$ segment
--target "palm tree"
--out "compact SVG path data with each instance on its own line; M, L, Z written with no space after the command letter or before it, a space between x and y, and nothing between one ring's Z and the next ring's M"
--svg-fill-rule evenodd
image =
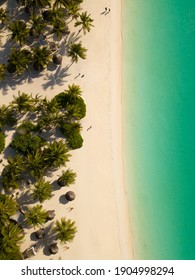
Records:
M81 43L71 43L69 47L68 54L69 57L71 57L72 62L70 66L69 67L75 62L77 63L79 58L86 59L86 53L87 49L83 47L82 47Z
M74 101L76 102L73 104L71 104L67 105L66 110L66 115L67 119L71 121L78 120L79 120L85 117L86 113L86 106L82 98L80 98Z
M33 207L29 207L27 212L25 214L25 218L27 222L28 225L31 226L35 227L38 226L42 226L47 220L47 212L42 207L42 205L37 205Z
M17 224L9 223L11 224L1 227L0 232L0 250L1 254L0 258L3 259L8 259L9 256L10 258L11 259L21 259L21 255L20 251L19 246L22 241L24 237L22 230Z
M11 103L11 108L15 110L16 112L21 113L26 113L32 110L33 110L33 100L32 95L27 94L23 92L21 94L19 90L18 95L19 96L15 96L14 94L13 99L14 99Z
M12 109L11 109L7 106L6 105L2 105L0 108L0 127L6 125L12 126L13 127L17 122L17 120Z
M42 8L41 9L47 6L51 6L51 0L19 0L19 4L22 6L27 6L34 9L38 9Z
M74 26L77 27L77 26L81 26L81 29L79 30L77 36L83 29L84 34L86 34L86 32L90 32L91 28L91 27L95 26L91 23L93 22L93 18L92 20L89 13L88 15L86 11L84 12L82 12L79 16L80 20L77 21Z
M8 13L4 8L0 8L0 21L2 25L5 25L6 23L9 19Z
M56 128L58 124L60 117L61 119L61 114L60 114L57 112L46 114L46 112L41 115L43 116L40 116L38 121L37 124L37 131L42 132L44 130L51 130Z
M66 8L71 16L72 17L71 21L78 18L79 17L79 13L81 9L80 7L80 3L77 3L73 1L70 1L66 6Z
M52 33L56 34L56 36L60 39L62 39L63 36L67 34L68 30L68 27L66 23L63 19L55 18L52 21L52 27L53 25Z
M4 64L0 64L0 80L4 80L5 76L6 65Z
M72 17L73 18L77 18L79 14L80 8L81 10L80 5L83 1L84 0L55 0L54 5L54 9L57 9L62 7L66 9Z
M44 146L46 142L44 139L37 135L34 135L30 133L26 134L18 134L11 142L9 146L14 149L18 152L24 155L33 154L43 146Z
M78 98L80 98L82 91L79 85L71 84L73 85L68 85L68 89L66 90L65 91L65 95L66 93L69 97L69 100L74 100Z
M41 106L41 110L44 112L47 112L47 114L58 112L59 112L59 104L54 100L53 99L49 100L48 100L46 96L44 99L42 99L40 106Z
M8 157L7 162L8 160L8 165L5 166L2 172L2 176L1 181L4 188L9 190L10 188L15 189L19 188L19 182L22 178L22 173L25 169L23 156L17 155L13 157Z
M17 212L18 206L15 200L9 196L4 194L0 194L0 227L1 227L9 223L9 218Z
M5 148L5 135L0 128L0 155L2 153Z
M28 70L29 65L32 61L32 55L30 51L25 49L20 50L20 49L13 48L12 51L13 52L9 55L7 67L7 71L11 73L15 73L21 74Z
M33 191L33 197L34 199L38 199L41 203L48 199L50 199L52 196L52 185L48 182L44 180L46 179L40 179L42 180L38 180L34 187L35 187Z
M60 177L58 178L57 182L59 186L69 186L74 183L75 183L76 173L74 172L70 169L69 169L65 171L62 171L62 173Z
M57 125L58 121L60 117L59 110L60 107L56 99L49 100L46 98L44 98L40 103L41 110L37 125L38 130L42 131L44 129L48 129L55 128Z
M43 151L43 156L48 167L52 167L56 168L57 167L64 166L67 164L65 163L69 161L70 154L68 154L68 150L69 151L65 143L61 140L58 142L59 141L54 141L48 144L47 146Z
M60 221L57 220L56 223L55 227L53 229L57 234L56 238L60 240L60 242L64 243L69 242L73 240L77 231L77 227L75 226L75 222L70 220L71 219L66 220L64 217L60 219L62 220Z
M40 150L36 150L33 154L28 154L26 158L27 163L26 161L27 166L30 170L30 174L34 177L37 178L41 178L46 167L45 164L45 160L44 162L43 156Z
M47 25L43 20L41 16L39 15L33 15L30 22L32 26L30 29L30 35L34 38L36 38L40 36L40 35L44 35L45 31L46 30L44 30Z
M27 26L25 21L21 20L17 20L10 22L8 29L12 32L11 34L11 38L15 43L19 43L21 47L26 42L27 38L29 35L29 28Z
M34 58L33 61L33 65L34 69L38 71L42 71L43 69L47 67L47 66L51 61L52 60L51 51L46 47L37 47L33 49Z

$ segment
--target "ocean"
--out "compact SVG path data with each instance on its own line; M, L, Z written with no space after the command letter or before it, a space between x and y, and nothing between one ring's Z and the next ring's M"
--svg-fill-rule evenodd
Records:
M123 11L124 16L123 31L123 52L124 108L125 154L126 158L125 163L126 184L128 189L130 220L132 231L135 255L135 259L172 260L195 260L195 254L195 4L194 0L125 0Z

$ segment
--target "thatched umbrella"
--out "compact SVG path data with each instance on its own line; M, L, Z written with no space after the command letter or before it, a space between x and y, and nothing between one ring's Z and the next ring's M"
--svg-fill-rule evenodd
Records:
M53 51L57 51L58 46L55 42L51 41L50 43L49 41L49 47L50 51L55 52Z
M42 228L43 229L39 229L39 230L35 232L35 235L37 239L43 239L45 235L44 229Z
M16 72L16 68L15 64L14 64L10 62L7 64L7 71L12 74Z
M69 201L70 201L74 200L76 196L74 192L72 191L68 191L65 195L66 199Z
M60 65L62 62L62 56L59 54L54 54L53 57L53 62L58 65Z
M52 243L49 247L49 253L52 254L56 254L57 253L59 249L57 245L57 243Z
M47 213L47 220L53 220L55 216L55 210L49 210L45 213Z

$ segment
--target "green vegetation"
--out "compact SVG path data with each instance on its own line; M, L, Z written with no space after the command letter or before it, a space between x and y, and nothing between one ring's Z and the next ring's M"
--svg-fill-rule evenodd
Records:
M8 28L11 32L11 38L15 43L19 43L20 46L23 46L26 42L27 39L29 35L29 28L27 26L26 22L22 20L14 20L16 21L11 21Z
M65 166L66 164L69 160L70 154L68 154L68 150L69 151L65 143L61 140L58 142L59 141L54 141L50 143L49 142L47 146L43 151L43 156L45 163L48 167L56 167Z
M18 49L14 48L13 47L12 52L9 56L8 60L7 69L8 72L13 74L14 73L21 74L25 72L28 68L28 67L32 60L32 55L30 51L26 49Z
M38 226L42 226L47 220L47 212L42 207L42 205L37 205L33 207L29 207L27 212L25 213L25 217L26 221L29 226L37 227Z
M51 220L41 204L29 205L37 201L41 203L52 198L54 188L47 178L60 167L65 167L70 159L70 150L80 148L83 144L81 120L86 114L86 107L80 86L73 84L50 100L37 95L19 92L7 106L0 104L0 151L7 160L4 164L0 179L0 187L3 193L0 193L0 260L19 260L23 258L20 249L20 245L29 227L39 227ZM76 43L78 35L81 31L85 34L91 30L93 21L88 13L80 8L83 0L16 0L16 8L13 13L5 7L0 9L0 28L2 32L1 39L8 30L8 38L1 40L1 48L8 51L7 56L3 57L0 66L0 81L13 82L13 87L26 79L32 80L35 75L33 69L39 72L49 67L59 69L65 55L67 61L66 70L74 63L77 63L79 59L86 59L87 49L82 46L82 42ZM77 229L74 222L66 218L56 221L54 228L51 222L49 225L53 230L47 234L56 234L56 238L65 243L73 240ZM58 180L59 186L69 186L75 183L76 173L69 168L61 173ZM5 136L4 131L12 131L12 140L5 147ZM19 222L14 217L21 213L24 220ZM7 157L10 148L12 155ZM56 138L59 133L62 140ZM12 46L7 49L7 45Z
M0 194L0 228L5 225L6 225L10 223L9 218L16 213L17 209L18 209L18 205L17 205L16 201L9 196L4 194Z
M61 176L58 178L57 182L59 186L70 186L70 185L75 183L76 175L77 174L70 169L67 170L62 172Z
M83 47L82 47L81 43L71 43L69 47L68 54L69 58L70 56L73 64L75 62L77 63L79 59L79 58L86 59L86 55L87 49Z
M74 238L77 231L77 229L75 225L75 222L70 220L71 219L66 220L65 218L61 218L61 221L56 221L56 224L53 230L57 233L57 234L56 238L60 240L61 243L71 242Z
M78 32L78 35L83 29L84 34L86 34L86 32L90 32L91 28L92 26L93 28L93 23L92 25L93 19L92 20L89 13L88 15L86 11L84 12L82 12L79 16L79 21L78 18L75 24L75 27L80 26L81 26L81 28Z
M18 206L14 199L9 196L4 194L0 194L0 260L7 260L22 259L20 251L20 244L24 237L22 231L19 227L18 224L13 224L15 223L11 222L10 217L15 214L18 208Z
M52 185L48 182L47 182L43 179L39 180L38 180L34 187L33 194L33 199L38 199L41 203L48 199L50 199L52 196Z
M24 135L29 133L32 132L36 131L36 127L37 128L35 124L34 124L30 121L25 121L21 123L22 124L18 126L17 129L17 133L21 135Z
M5 148L5 137L4 133L0 130L0 153L2 153L2 152Z
M13 157L8 157L7 162L8 160L8 163L4 168L2 172L1 180L2 186L3 184L4 189L8 190L13 189L18 189L20 186L20 182L22 178L22 173L25 169L24 160L23 156L17 155Z
M51 55L51 51L46 47L37 47L32 50L33 52L33 66L35 70L40 71L44 70L51 61L52 59Z
M22 259L22 257L20 251L20 247L19 247L24 237L24 236L21 229L19 228L18 224L8 223L10 224L5 225L2 227L0 227L0 260L18 260Z
M9 37L9 41L13 42L13 47L8 54L8 59L0 65L0 80L10 78L10 74L14 78L16 74L21 77L25 72L29 74L32 70L32 66L37 71L43 71L52 61L52 55L60 55L60 49L64 47L64 43L69 51L65 55L71 58L72 63L77 62L79 58L85 59L87 50L86 48L82 47L82 43L77 43L73 40L67 40L67 37L76 34L77 27L80 27L76 36L78 36L81 31L85 34L90 31L93 26L93 20L87 11L82 11L81 5L84 0L17 0L16 9L14 15L7 8L0 8L0 28L8 29ZM58 48L54 50L49 45L56 42L56 37L59 41ZM64 39L63 44L61 44L61 39ZM73 20L75 22L70 25ZM56 65L60 65L59 61ZM7 47L5 45L1 47ZM6 75L8 71L9 75Z
M5 64L0 64L0 80L4 80L5 76L6 66Z
M21 153L25 155L35 153L37 149L38 150L43 146L45 145L46 141L39 136L30 134L27 134L23 135L18 135L14 138L10 144L10 147Z

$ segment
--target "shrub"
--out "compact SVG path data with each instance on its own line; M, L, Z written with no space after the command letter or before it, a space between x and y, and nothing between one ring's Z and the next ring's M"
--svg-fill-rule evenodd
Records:
M71 149L78 149L82 147L83 145L83 139L81 135L79 135L81 134L76 132L74 133L73 133L69 136L67 140L68 144L68 147Z
M70 149L77 149L82 147L83 143L83 139L80 133L81 127L82 126L78 123L65 123L60 125L60 130L62 133L66 138L67 144Z
M85 117L86 113L86 105L82 97L80 96L73 96L65 92L62 92L60 93L53 98L57 101L61 108L62 108L68 111L66 112L71 115L71 110L72 112L72 116L76 118L77 119L81 119Z
M45 145L46 141L40 137L35 135L27 134L23 135L18 135L14 138L10 144L10 148L11 147L17 151L25 155L32 153L39 149L43 146Z

